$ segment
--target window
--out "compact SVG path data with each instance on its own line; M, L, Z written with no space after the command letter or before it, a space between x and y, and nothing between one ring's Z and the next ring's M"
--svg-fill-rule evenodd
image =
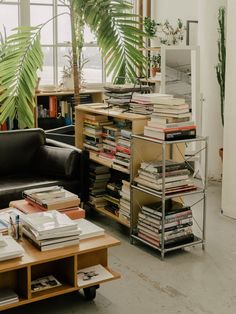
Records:
M33 26L46 23L41 32L41 40L44 57L44 63L42 71L38 72L41 78L40 85L50 84L59 85L62 79L62 71L68 59L65 56L69 54L71 47L71 32L69 10L67 6L63 5L62 0L3 0L0 4L0 31L3 32L3 25L5 26L8 36L11 32L11 30L19 25L27 25L31 24ZM83 58L84 63L83 70L83 78L87 84L92 84L97 85L111 80L111 75L106 78L103 61L94 36L90 31L89 27L85 27L84 37ZM56 19L52 17L57 16Z

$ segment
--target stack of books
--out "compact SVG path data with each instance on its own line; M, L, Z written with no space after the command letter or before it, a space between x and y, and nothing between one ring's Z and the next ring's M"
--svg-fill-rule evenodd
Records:
M103 208L106 204L107 206L107 202L104 198L104 195L106 191L107 184L110 178L110 172L109 168L106 167L95 163L90 163L89 170L90 170L89 174L90 184L89 190L90 188L89 199L89 204L94 208Z
M100 157L107 159L112 160L115 158L117 142L120 135L120 128L114 124L111 126L104 126L103 129L102 139L103 137L102 144L102 150L99 154Z
M156 138L162 140L167 140L169 141L174 140L196 138L196 126L192 120L191 122L191 115L189 105L185 103L184 99L169 97L160 97L159 94L151 94L154 108L150 121L148 121L148 125L144 127L144 135L150 137Z
M26 214L38 212L45 211L46 209L42 207L35 203L30 203L25 199L21 199L23 200L19 200L11 201L9 205L11 207L17 209L22 213ZM69 218L74 219L85 218L85 213L84 209L83 209L78 206L73 206L75 207L69 207L61 209L57 209L62 213L65 213ZM1 216L0 219L1 221Z
M55 210L47 211L36 213L29 214L22 217L23 228L23 232L26 237L38 248L42 251L45 251L57 248L63 248L68 246L73 245L79 244L79 236L81 232L75 220L72 220L67 216Z
M122 187L120 193L121 198L120 199L119 217L122 221L123 220L128 223L130 222L130 182L126 181L127 180L122 180Z
M1 236L0 243L0 261L2 261L20 257L22 257L24 253L24 251L23 247L19 244L10 236L6 235L7 236Z
M79 206L80 202L78 195L68 191L62 187L60 186L50 186L52 187L47 187L25 190L23 192L23 196L29 203L34 205L37 204L37 206L43 210L58 210L70 208Z
M14 303L19 301L19 297L12 288L1 288L0 291L0 306L2 306Z
M191 207L185 207L180 203L171 200L171 207L166 206L166 209L164 223L164 231L165 229L164 238L164 244L166 248L172 246L185 243L192 242L194 239L192 228L193 223L192 212ZM148 205L142 206L140 213L138 215L138 221L137 228L139 237L155 246L160 247L162 238L162 206L161 201L157 203L150 204Z
M146 94L134 93L130 104L130 112L137 114L146 115L151 115L153 112L153 104L151 96L152 94Z
M121 131L120 137L119 137L117 142L116 151L113 161L113 168L117 170L124 170L127 172L131 171L130 170L130 166L131 142L132 132L131 130L123 129Z
M112 124L112 122L108 121L108 117L106 116L91 114L85 114L84 127L83 131L84 139L84 147L87 149L98 152L103 149L102 148L102 140L103 126Z
M122 186L121 182L118 180L114 180L113 182L109 182L107 185L106 192L104 196L104 198L107 202L107 205L104 206L105 209L111 212L117 216L118 216L119 211L120 197L121 186Z
M163 176L165 175L165 193L167 194L178 193L195 190L197 188L194 184L190 176L190 173L185 162L177 162L170 160L166 160L165 174L163 172L163 162L152 161L148 162L142 162L139 170L137 175L134 180L138 186L147 190L161 194L162 192L162 188Z

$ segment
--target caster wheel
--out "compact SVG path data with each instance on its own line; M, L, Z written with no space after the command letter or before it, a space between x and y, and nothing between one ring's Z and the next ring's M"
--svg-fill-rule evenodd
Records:
M83 289L84 293L84 296L86 300L90 301L95 299L96 295L96 291L97 287L95 286L91 286L93 287L88 287Z

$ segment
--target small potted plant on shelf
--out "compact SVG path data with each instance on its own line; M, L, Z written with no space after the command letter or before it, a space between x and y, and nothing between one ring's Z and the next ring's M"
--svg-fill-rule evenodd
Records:
M148 59L148 63L150 67L151 72L151 76L153 77L157 76L155 75L161 71L161 56L159 52L158 54L150 56Z
M156 36L157 28L159 24L154 21L156 20L153 20L149 17L145 17L144 20L144 31L148 37L152 38Z

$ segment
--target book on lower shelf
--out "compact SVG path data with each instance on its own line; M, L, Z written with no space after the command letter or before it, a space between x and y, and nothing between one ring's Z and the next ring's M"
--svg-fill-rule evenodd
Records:
M11 288L1 288L0 291L0 306L6 305L17 302L19 301L19 297L17 293Z
M91 285L96 283L110 279L114 277L105 267L100 264L96 265L94 265L89 267L78 270L77 275L78 273L77 280L78 285L81 289L83 286L87 286L91 284Z
M53 275L50 275L42 277L36 279L32 281L31 282L31 290L32 292L36 292L40 291L57 287L62 285Z

